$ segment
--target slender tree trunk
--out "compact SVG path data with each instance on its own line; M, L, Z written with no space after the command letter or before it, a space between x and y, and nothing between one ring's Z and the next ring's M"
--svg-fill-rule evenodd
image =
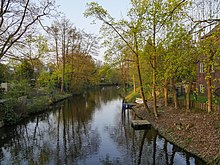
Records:
M138 73L139 83L141 89L140 90L141 96L143 100L145 108L149 113L150 111L150 110L147 104L144 93L143 88L141 73L139 63L139 55L138 51L139 52L138 48L137 39L136 32L134 32L134 45L135 49L133 49L129 43L119 32L113 25L108 22L103 20L104 22L105 23L111 27L113 28L113 29L126 44L133 53L135 54L136 58L136 65ZM136 30L138 29L133 29Z
M64 81L65 67L65 54L63 54L62 57L63 62L62 69L62 73L61 86L61 91L63 94L64 90Z
M136 84L135 75L133 75L133 90L135 94L136 92Z
M190 83L185 86L186 88L186 110L189 111L190 111L190 107L191 109L190 104L190 93L192 86L192 82L188 82Z
M177 109L178 109L178 105L177 94L175 84L173 77L171 80L172 90L173 96L174 108Z
M168 82L166 78L164 86L164 104L166 108L168 105Z
M154 49L153 56L153 108L154 114L157 119L158 116L157 107L156 103L157 104L156 88L157 71L157 57L156 42L156 13L154 13L154 18L153 33L153 51Z
M157 107L156 103L157 104L156 88L156 55L154 55L153 66L154 64L153 73L153 108L154 114L157 119L158 116Z
M65 34L65 28L63 32L62 43L62 64L63 62L62 68L62 72L61 87L61 91L63 94L64 90L64 80L65 76L64 78L65 72L65 45L66 47L65 39L66 41Z
M147 104L147 103L144 92L143 87L143 85L141 73L139 61L139 57L138 50L139 52L138 46L136 33L134 33L134 40L136 52L135 54L136 58L135 62L136 60L136 65L138 73L139 84L140 88L140 92L144 105L146 110L150 113L150 110Z
M58 69L59 66L59 60L58 47L58 40L55 36L55 42L56 56L56 63Z
M208 112L209 114L212 110L212 96L211 81L211 76L208 75L211 75L211 66L208 66L207 75L208 73L207 84L207 92L208 104L208 108L207 106L208 110Z
M140 93L145 107L148 112L150 112L150 110L147 104L147 101L146 101L144 92L143 87L141 73L139 63L139 58L140 57L136 56L136 65L138 72L139 83L140 89Z

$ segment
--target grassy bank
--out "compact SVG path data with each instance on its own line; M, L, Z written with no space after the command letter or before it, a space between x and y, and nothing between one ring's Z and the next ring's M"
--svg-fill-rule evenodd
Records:
M4 125L12 125L17 123L31 115L34 114L41 112L47 109L52 105L73 95L69 93L57 93L59 92L52 94L45 94L37 95L37 93L34 97L28 98L27 96L23 96L18 98L10 98L3 101L0 106L0 121L3 121Z

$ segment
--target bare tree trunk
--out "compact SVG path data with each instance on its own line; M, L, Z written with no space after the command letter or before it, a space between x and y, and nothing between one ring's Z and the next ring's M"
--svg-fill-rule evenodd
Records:
M63 62L62 69L62 73L61 86L61 91L63 94L64 90L64 80L65 76L64 78L65 70L65 54L63 54L62 57Z
M133 90L135 94L136 92L136 84L135 75L133 75Z
M66 47L65 39L66 41L65 34L66 36L65 31L66 30L64 26L64 28L62 40L62 65L63 63L62 68L62 72L61 87L61 91L63 94L64 90L64 83L65 79L64 81L65 76L64 78L65 72L65 45Z
M177 109L178 109L178 105L177 94L175 85L173 77L171 80L172 90L173 96L174 108Z
M168 82L169 81L165 80L164 89L164 104L166 108L168 105Z
M157 57L156 42L156 13L154 13L154 17L153 30L153 51L154 49L153 56L153 108L154 114L156 118L158 117L157 106L156 107L157 101L156 91L156 87L157 71Z
M150 111L150 110L147 104L147 101L146 101L143 89L143 87L141 73L139 63L139 57L137 39L136 32L134 32L134 45L135 49L133 49L129 43L119 32L112 24L104 20L101 20L108 25L113 28L113 29L126 44L133 53L135 54L136 58L136 66L137 68L139 81L140 89L141 96L143 100L145 108L149 113Z
M190 104L190 93L192 86L192 82L188 82L190 83L185 86L186 90L186 110L189 111L190 111L190 107L191 109Z
M58 47L58 40L55 36L55 42L56 56L56 63L58 69L59 66L59 60Z
M136 65L138 72L139 83L140 89L140 93L145 107L148 112L150 112L150 110L147 104L147 101L146 101L144 92L143 87L141 73L139 63L139 58L136 54Z
M157 107L156 103L157 104L156 88L156 55L154 55L153 66L154 67L153 70L153 108L154 114L157 119L158 116Z
M135 54L136 58L135 62L136 60L136 65L138 73L139 84L140 88L140 92L144 105L146 110L150 113L150 110L147 104L147 103L144 92L143 87L143 85L141 73L139 61L138 46L136 33L134 33L134 39L136 52Z

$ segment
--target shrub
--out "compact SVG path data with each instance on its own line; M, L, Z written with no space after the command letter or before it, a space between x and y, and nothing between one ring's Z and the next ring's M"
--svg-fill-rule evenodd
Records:
M22 96L29 95L33 89L32 90L29 84L26 80L21 80L23 81L15 81L11 83L10 89L7 94L8 97L11 98L17 98Z
M4 89L2 88L0 88L0 99L4 98Z
M3 120L6 125L11 125L16 123L18 119L18 118L14 110L17 104L17 101L13 99L11 99L9 100L4 102L2 106L1 105L1 110L3 113Z

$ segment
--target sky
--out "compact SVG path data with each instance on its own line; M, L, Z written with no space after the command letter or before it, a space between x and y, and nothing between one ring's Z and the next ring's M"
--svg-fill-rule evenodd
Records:
M87 7L86 4L93 1L97 2L110 13L110 15L116 18L121 18L121 16L126 16L127 11L128 11L130 0L56 0L57 5L59 5L59 11L63 12L66 16L69 20L70 19L73 24L78 28L84 30L88 33L93 33L98 34L101 23L102 22L98 22L96 25L92 24L91 25L92 19L93 18L85 18L83 15Z
M112 17L120 19L120 18L125 17L127 12L129 8L130 0L56 0L56 3L59 7L59 11L63 12L67 18L68 19L73 23L76 28L83 30L87 33L97 34L98 35L99 34L99 30L101 26L101 22L99 21L98 20L96 24L92 24L93 18L85 18L83 13L84 13L87 7L87 3L94 1L99 3L102 7L108 11ZM103 57L104 49L101 49L99 55L96 59L101 60L103 60Z

